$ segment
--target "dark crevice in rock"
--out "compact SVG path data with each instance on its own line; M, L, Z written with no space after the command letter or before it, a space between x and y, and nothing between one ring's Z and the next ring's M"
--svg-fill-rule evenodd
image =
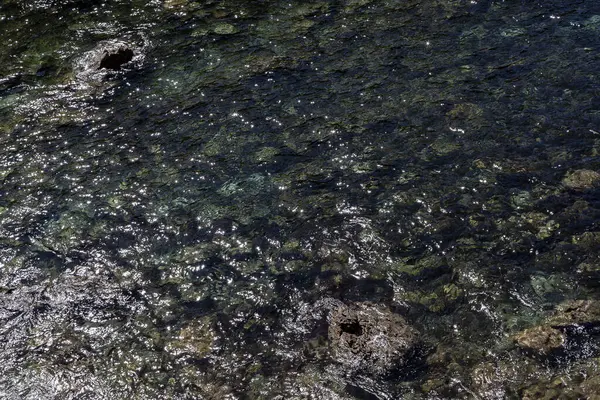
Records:
M353 320L341 324L340 327L342 332L343 332L358 336L362 335L362 329L360 324L357 320Z
M417 350L420 346L419 334L403 317L390 311L387 307L367 302L358 302L347 305L341 304L332 310L329 316L328 336L332 347L334 358L354 372L385 376L403 370L414 360L418 360Z
M117 51L112 53L106 52L101 61L98 69L103 69L120 70L121 66L125 64L133 59L134 53L131 49L125 48L121 48Z

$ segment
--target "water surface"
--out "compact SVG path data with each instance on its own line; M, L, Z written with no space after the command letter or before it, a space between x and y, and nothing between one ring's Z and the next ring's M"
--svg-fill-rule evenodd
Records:
M353 0L293 2L261 1L97 1L3 0L0 11L0 399L338 399L545 398L590 396L600 384L591 379L600 367L596 331L586 329L564 355L553 357L531 354L516 346L513 335L543 322L561 302L577 299L598 300L600 197L593 171L600 171L600 4L592 1L401 1ZM382 377L349 370L332 356L327 333L327 305L332 301L381 303L405 318L423 337L422 355L406 370ZM89 58L103 43L125 42L137 57L118 71L90 70ZM589 171L591 179L577 179L576 171Z

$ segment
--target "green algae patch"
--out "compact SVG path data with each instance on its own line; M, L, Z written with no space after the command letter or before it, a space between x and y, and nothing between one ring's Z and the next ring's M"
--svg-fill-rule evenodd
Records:
M228 23L222 22L215 25L214 24L213 30L216 34L223 35L230 35L235 33L239 30L233 25Z

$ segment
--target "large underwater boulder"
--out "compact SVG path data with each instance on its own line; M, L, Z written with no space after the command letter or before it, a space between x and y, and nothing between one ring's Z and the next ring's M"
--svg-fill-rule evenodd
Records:
M390 311L385 307L365 302L348 305L341 304L332 310L329 316L329 322L328 335L332 346L335 359L353 371L381 375L391 372L406 365L415 353L419 340L418 332L406 322L404 318Z

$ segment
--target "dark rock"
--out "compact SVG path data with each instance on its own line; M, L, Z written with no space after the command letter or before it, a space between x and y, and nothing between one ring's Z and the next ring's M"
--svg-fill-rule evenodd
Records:
M133 59L134 53L130 48L122 47L113 52L105 51L104 57L101 59L99 69L104 68L114 70L120 70L122 65L127 63Z
M43 77L50 73L51 72L51 68L45 66L41 66L36 72L36 76L39 77Z
M600 287L600 262L597 260L591 260L588 262L584 262L578 265L577 272L580 278L579 281L581 284L595 288Z
M405 319L384 307L366 303L356 303L349 306L342 304L332 310L329 316L329 326L328 333L336 360L352 370L358 372L364 372L376 375L380 375L388 373L407 364L414 353L419 340L417 331L408 324Z
M23 81L23 77L17 73L16 75L5 77L0 77L0 95L6 95L23 90L19 89Z
M128 41L112 40L98 43L96 47L84 54L76 63L76 70L78 78L85 81L101 81L108 71L120 71L126 66L134 68L140 65L143 58L143 46L136 45L134 41Z

